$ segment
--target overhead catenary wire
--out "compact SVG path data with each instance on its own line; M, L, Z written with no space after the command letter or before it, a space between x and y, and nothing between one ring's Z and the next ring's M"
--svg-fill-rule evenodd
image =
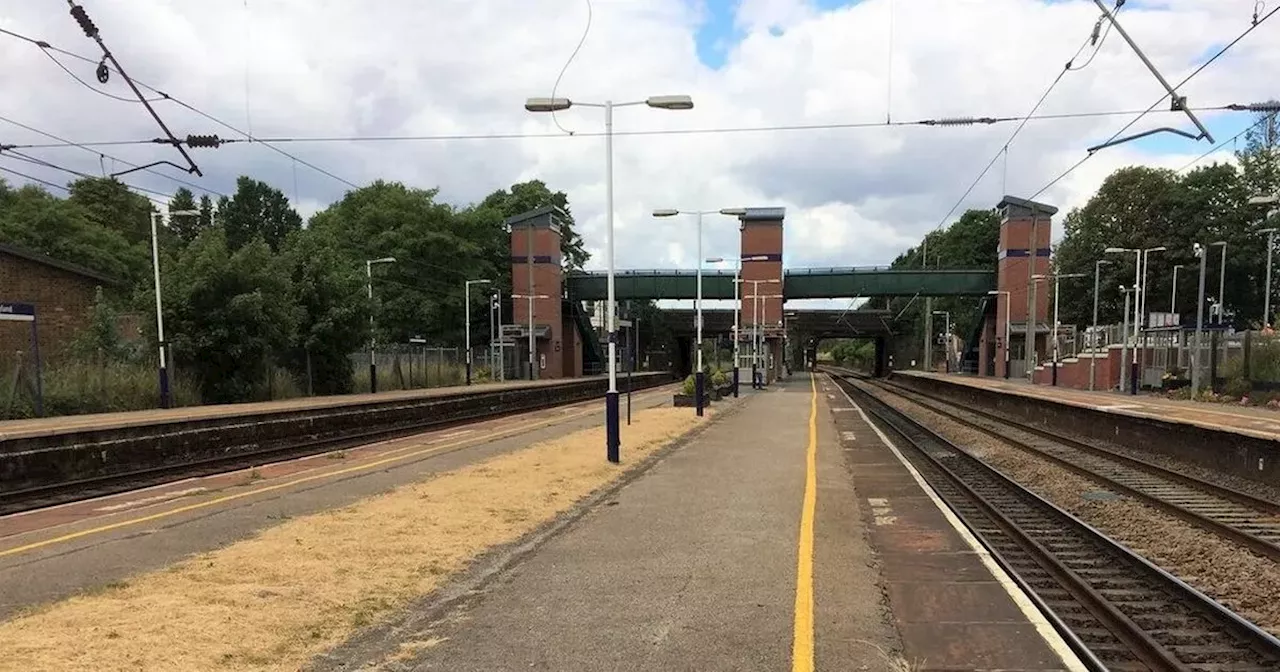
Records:
M0 150L0 157L9 157L24 161L31 164L48 168L85 178L97 178L88 173L63 166L19 152L12 150ZM144 195L149 194L161 196L171 199L173 194L121 182L125 186Z
M1252 24L1230 42L1226 44L1172 88L1175 92L1213 63L1263 23L1280 11L1280 5L1260 18L1255 19ZM1170 96L1170 92L1165 92L1147 108L1124 126L1109 137L1102 145L1106 145L1117 138L1152 111ZM1069 175L1095 155L1097 151L1087 153L1078 161L1034 193L1029 198L1034 199Z
M300 158L269 143L258 139L251 133L240 129L190 104L140 80L130 80L137 85L154 93L170 103L177 105L250 140L258 143L319 173L353 188L358 188L358 185L327 170ZM37 39L0 27L0 33L27 42L40 48L50 50L82 61L97 64L97 60L53 45L45 41ZM113 144L140 144L132 142Z
M1235 142L1252 130L1258 127L1269 120L1267 116L1262 116L1252 124L1233 136L1224 140L1176 170L1175 172L1181 173L1187 170L1212 154L1220 150L1227 145Z
M551 98L555 98L560 83L569 66L575 59L583 45L590 31L593 15L593 11L591 0L585 0L587 9L587 20L582 34L577 44L566 61L558 75L553 85L551 93ZM574 131L565 129L559 122L556 115L556 110L552 109L551 116L553 123L563 132L569 135L573 135Z
M1002 190L1007 184L1007 171L1008 151L1012 143L1068 72L1075 70L1073 63L1092 42L1096 42L1095 56L1103 41L1098 39L1098 32L1103 16L1099 18L1090 34L1066 63L1031 109L1002 145L1001 149L995 153L960 197L940 219L934 230L942 228L955 211L969 196L1003 154L1005 160L1004 175L1002 179ZM1124 1L1117 2L1117 14ZM1082 69L1089 64L1087 62L1078 69ZM1094 58L1090 55L1089 62Z
M0 171L14 175L45 186L58 189L64 191L69 192L70 190L67 186L59 184L36 177L19 171L13 170L0 164Z
M714 127L679 129L615 130L613 136L646 136L790 132L825 130L844 130L918 126L933 127L991 125L1025 121L1047 121L1135 115L1139 110L1115 110L1111 111L1056 113L1038 115L958 117L905 121L843 122L804 124L789 124L737 127ZM218 144L275 143L400 142L464 141L570 138L583 138L603 136L603 131L575 132L572 136L556 132L530 132L364 136L285 136L249 139L221 139ZM73 144L88 147L134 145L164 143L163 139L135 139L131 140L87 141ZM44 149L68 146L73 143L37 143L13 145L25 149ZM1242 105L1226 105L1195 107L1195 111L1241 111Z
M179 178L167 174L151 168L142 167L138 164L95 150L84 144L71 141L57 135L1 115L0 120L23 129L63 143L59 145L45 145L45 147L76 147L102 158L106 158L136 169L141 169L149 173L202 192L210 193L220 196L226 196L222 192ZM40 148L40 146L33 146L14 144L6 144L2 147L17 149L23 149Z

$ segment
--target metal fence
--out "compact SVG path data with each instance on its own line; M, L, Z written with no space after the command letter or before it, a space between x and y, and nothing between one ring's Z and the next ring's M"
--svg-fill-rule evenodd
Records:
M416 389L465 384L465 362L460 348L419 345L415 344L397 344L378 347L371 358L376 367L379 391ZM370 391L370 372L371 354L367 351L350 354L355 378L355 389L360 392Z

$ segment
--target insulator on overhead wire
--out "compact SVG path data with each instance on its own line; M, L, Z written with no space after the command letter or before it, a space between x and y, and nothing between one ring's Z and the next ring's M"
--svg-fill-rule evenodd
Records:
M88 16L86 11L81 5L73 5L70 10L70 14L74 17L86 35L91 38L96 38L98 35L98 30L96 26Z
M215 148L221 146L222 140L216 135L189 135L186 138L186 143L188 147L195 148Z
M989 117L958 117L954 118L946 118L926 120L920 123L928 125L941 126L959 126L981 124L991 124L996 123L996 119Z

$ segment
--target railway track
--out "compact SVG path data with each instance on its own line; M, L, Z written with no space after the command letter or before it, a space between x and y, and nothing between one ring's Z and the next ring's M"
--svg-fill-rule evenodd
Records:
M1055 463L1108 488L1165 511L1202 528L1231 540L1267 558L1280 562L1280 504L1111 450L976 409L962 407L934 396L884 381L877 381L872 384L959 423Z
M1089 667L1096 670L1141 671L1247 672L1280 669L1280 640L1049 502L862 389L862 384L838 375L833 377L896 441L910 447L906 455L1005 568L1029 591Z
M455 427L530 412L574 405L596 397L592 396L561 399L545 395L506 400L500 392L473 394L475 403L462 410L426 412L411 422L387 426L367 426L327 436L300 435L282 444L254 446L252 450L144 467L78 479L70 479L28 487L0 489L0 516L29 511L157 485L187 478L198 477L250 468L274 462L340 450L370 443ZM104 452L109 452L113 446L109 442L101 445ZM316 409L316 414L323 414L326 409ZM640 393L648 388L636 388ZM255 422L251 417L243 422Z

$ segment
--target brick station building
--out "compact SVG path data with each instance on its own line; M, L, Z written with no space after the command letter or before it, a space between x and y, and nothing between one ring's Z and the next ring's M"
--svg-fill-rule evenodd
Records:
M119 280L85 267L56 259L28 249L0 242L0 303L35 305L40 352L43 362L53 361L63 356L78 333L88 325L92 306L99 286L107 291L119 288L122 284ZM23 351L24 361L31 361L31 323L0 320L0 371L11 369L16 360L16 351Z

